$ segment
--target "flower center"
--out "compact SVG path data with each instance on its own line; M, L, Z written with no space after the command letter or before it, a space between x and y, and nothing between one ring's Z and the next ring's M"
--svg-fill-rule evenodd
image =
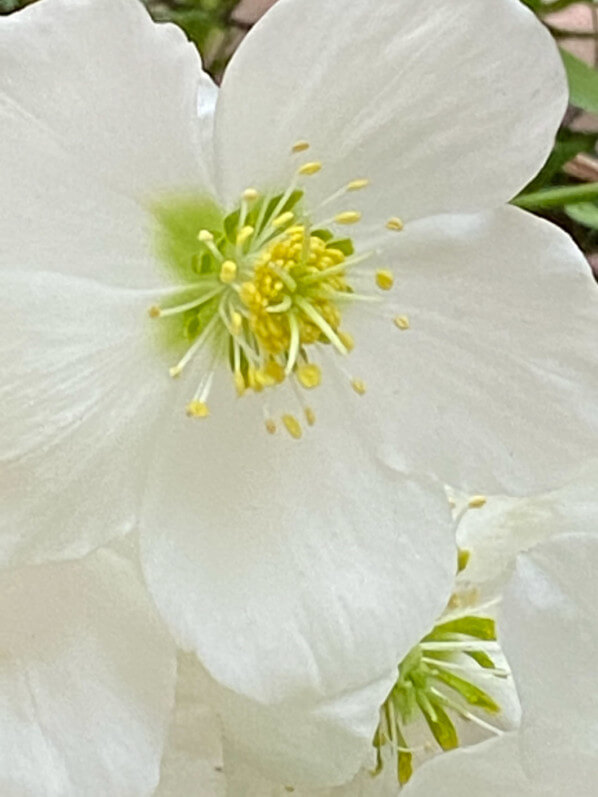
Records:
M367 179L353 180L309 214L305 209L301 180L316 176L323 166L318 162L307 162L298 168L286 192L262 196L252 187L244 192L237 208L226 216L211 203L199 201L167 202L155 208L160 232L158 243L162 259L177 272L180 287L168 291L167 299L149 309L150 317L162 320L165 337L185 350L169 373L177 378L192 361L201 361L201 380L187 407L188 416L202 418L209 416L208 399L216 367L226 362L239 397L248 391L261 392L285 383L291 384L307 424L313 425L316 413L304 403L300 392L318 387L322 378L321 360L326 349L346 357L353 347L353 338L342 328L344 311L349 303L376 297L357 293L354 279L363 276L360 267L373 253L356 254L353 241L338 231L360 221L361 213L353 209L343 210L326 219L322 209L347 194L367 188ZM285 413L280 420L292 437L300 438L303 430L296 414ZM390 272L380 269L375 276L375 284L379 290L390 290L393 282ZM366 390L362 380L349 378L355 392L362 395ZM266 417L266 429L273 434L277 427L273 417ZM387 223L388 229L397 230L402 226L397 218ZM292 149L296 155L307 148L301 141Z

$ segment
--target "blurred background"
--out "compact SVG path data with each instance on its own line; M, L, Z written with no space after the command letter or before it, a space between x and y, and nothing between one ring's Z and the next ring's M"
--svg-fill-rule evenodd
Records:
M571 103L561 128L551 157L543 170L517 199L517 204L548 218L571 233L584 251L598 278L598 0L520 0L536 14L548 28L561 49L570 82ZM218 82L228 62L245 35L276 0L143 0L156 21L171 21L182 27L201 53L205 67ZM0 0L0 14L9 14L36 0Z

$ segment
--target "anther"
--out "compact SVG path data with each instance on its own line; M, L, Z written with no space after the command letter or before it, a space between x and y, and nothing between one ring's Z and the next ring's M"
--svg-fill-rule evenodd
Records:
M271 221L271 225L276 228L279 228L284 226L291 222L294 218L294 214L290 211L286 211L275 218Z
M338 214L334 217L334 221L338 224L347 225L354 224L360 221L362 217L361 213L357 211L346 211Z
M183 367L179 365L175 365L177 366L174 366L169 369L169 373L172 378L175 378L179 377L183 370Z
M367 391L367 387L364 381L358 379L354 379L351 381L351 385L354 391L359 395L364 395Z
M299 140L293 145L292 150L293 153L299 153L309 150L310 146L309 142L305 140Z
M201 229L197 237L199 241L204 243L211 242L215 239L211 232L205 229Z
M237 273L237 265L234 261L226 260L222 264L219 277L221 282L227 284L231 284L235 280Z
M236 237L236 245L241 246L254 234L254 229L252 226L246 225L239 230Z
M316 422L316 416L314 410L307 406L304 410L305 417L307 422L309 426L314 426Z
M475 495L470 498L468 502L468 506L473 509L477 509L481 508L485 506L487 502L487 497L483 495Z
M350 182L347 186L347 191L357 191L362 189L366 187L370 184L370 179L357 179Z
M321 382L321 371L318 365L311 363L300 365L296 371L297 378L301 385L307 389L311 389L317 387Z
M237 394L239 397L243 396L247 388L247 385L243 376L241 372L236 372L234 375L234 382Z
M318 161L313 162L309 162L301 166L298 170L298 174L308 176L314 175L322 170L323 164Z
M238 312L234 311L231 317L231 330L232 334L236 336L239 335L242 329L243 319L242 315Z
M386 228L392 231L401 232L404 228L404 222L398 217L393 217L388 220L386 224Z
M161 311L159 307L155 305L151 307L150 307L148 311L148 313L149 317L154 319L160 317L161 313Z
M209 416L209 409L207 404L200 401L195 400L190 402L187 406L186 410L188 417L199 418L205 418Z
M272 435L276 433L277 426L276 428L276 423L273 419L269 418L265 420L265 427L268 433Z
M355 346L355 342L353 337L350 333L340 330L337 333L337 334L341 342L349 352L353 350Z
M376 282L379 288L386 291L390 290L394 284L394 278L392 273L388 270L381 269L376 272Z
M242 195L244 200L250 202L255 201L259 197L259 193L256 189L252 188L247 188Z
M282 416L283 423L289 434L295 439L300 439L302 436L302 429L300 423L296 417L292 415L286 414Z
M394 319L394 323L397 328L404 331L410 329L410 322L408 317L404 315L400 316L396 316Z

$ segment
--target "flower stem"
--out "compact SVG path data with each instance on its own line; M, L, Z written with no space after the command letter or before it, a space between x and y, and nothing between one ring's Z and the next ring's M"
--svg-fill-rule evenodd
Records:
M595 200L598 200L598 182L554 188L521 195L512 200L512 204L527 210L533 210L546 209Z

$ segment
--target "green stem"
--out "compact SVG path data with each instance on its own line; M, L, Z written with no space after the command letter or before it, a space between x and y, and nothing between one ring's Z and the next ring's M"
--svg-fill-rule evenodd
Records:
M535 210L561 207L566 205L598 200L598 182L549 189L521 195L512 200L512 204L527 210Z

